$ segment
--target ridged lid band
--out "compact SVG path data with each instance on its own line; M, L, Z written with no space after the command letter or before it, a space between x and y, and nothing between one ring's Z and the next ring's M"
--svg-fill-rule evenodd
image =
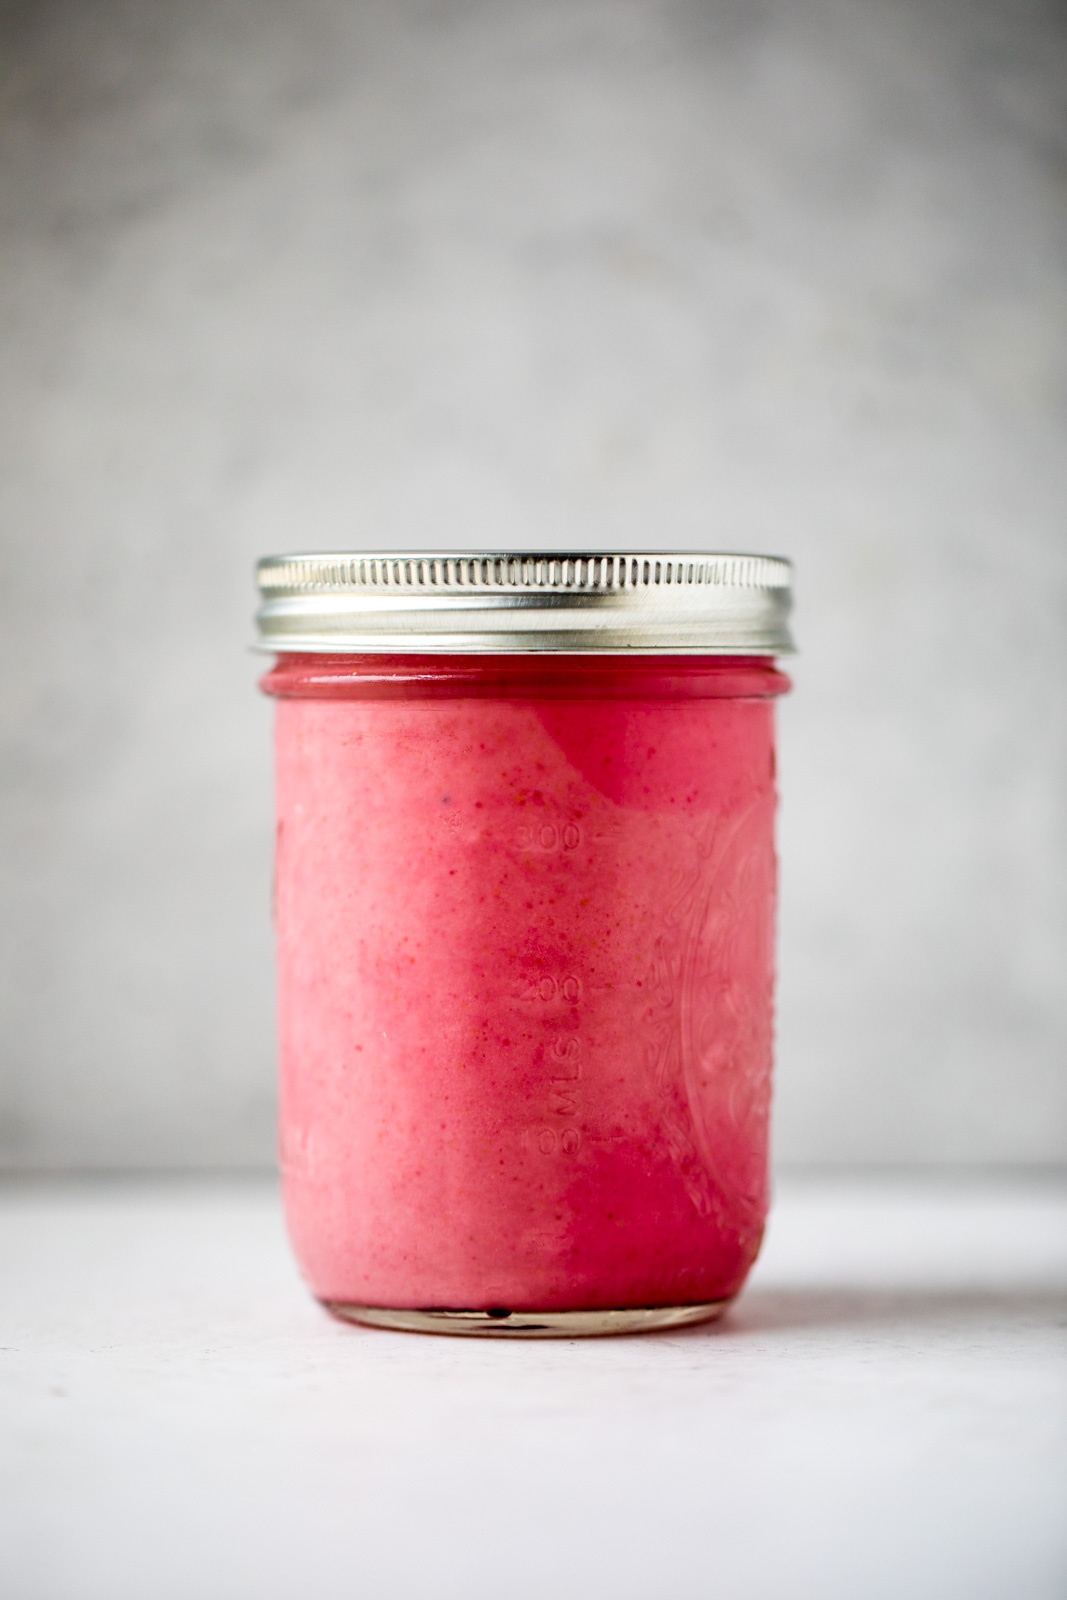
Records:
M262 601L257 616L259 647L281 653L460 653L503 652L731 654L776 655L793 651L788 625L793 568L785 559L753 555L693 553L356 553L275 555L261 561L256 572Z

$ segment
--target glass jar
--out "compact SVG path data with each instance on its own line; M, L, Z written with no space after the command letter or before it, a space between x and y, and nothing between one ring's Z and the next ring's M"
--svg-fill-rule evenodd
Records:
M260 564L260 642L278 654L262 685L276 699L277 821L275 900L280 1007L281 1157L286 1223L311 1291L339 1316L390 1327L515 1336L629 1331L714 1317L738 1292L758 1252L767 1210L775 884L773 699L789 686L772 659L789 648L790 565L770 558L727 556L355 555L274 557Z

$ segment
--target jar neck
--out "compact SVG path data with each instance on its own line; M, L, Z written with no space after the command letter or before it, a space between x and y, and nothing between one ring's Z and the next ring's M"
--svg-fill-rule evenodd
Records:
M528 654L334 655L303 653L280 654L271 669L260 679L260 688L272 697L346 700L429 698L608 699L649 699L770 698L786 692L792 684L771 658L749 656L585 655Z

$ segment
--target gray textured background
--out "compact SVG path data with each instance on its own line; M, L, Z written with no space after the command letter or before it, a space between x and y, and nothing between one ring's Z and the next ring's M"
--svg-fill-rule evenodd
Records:
M1067 600L1067 155L1064 12L1031 0L607 0L422 4L407 0L41 0L2 7L0 730L3 770L0 1158L14 1167L259 1163L272 1155L268 715L246 646L254 555L282 547L623 544L775 550L799 562L797 694L782 709L784 791L778 1154L794 1162L1047 1162L1067 1159L1067 720L1063 705Z

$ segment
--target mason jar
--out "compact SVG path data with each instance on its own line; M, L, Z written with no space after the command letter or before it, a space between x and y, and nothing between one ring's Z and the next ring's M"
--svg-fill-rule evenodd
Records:
M759 1249L767 1211L775 920L775 698L789 686L774 660L789 649L790 565L779 558L721 554L348 554L275 556L260 563L259 643L277 656L261 685L276 701L277 828L274 897L279 989L281 1166L288 1233L310 1291L339 1317L393 1328L506 1336L599 1334L677 1325L715 1317L739 1291Z

